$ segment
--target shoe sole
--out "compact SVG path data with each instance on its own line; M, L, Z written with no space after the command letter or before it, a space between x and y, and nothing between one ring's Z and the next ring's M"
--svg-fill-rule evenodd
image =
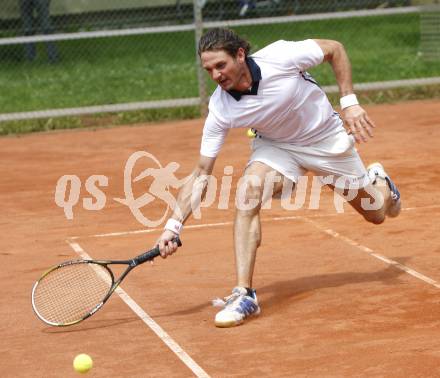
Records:
M245 319L240 320L242 321L236 321L232 320L232 321L223 322L215 321L215 326L219 328L228 328L238 326L244 323L245 321ZM257 316L261 313L261 309L258 310L258 311L248 316L246 319L250 319Z
M238 326L244 323L243 319L241 322L232 321L228 322L215 322L215 326L219 328L228 328Z
M398 216L400 214L401 210L401 202L400 197L396 202L389 206L386 212L386 215L393 218ZM389 177L386 173L386 172L382 164L378 162L374 162L367 166L367 171L371 169L376 166L379 166L383 171L386 175L388 177Z
M398 216L400 214L401 210L401 200L399 199L398 201L389 206L386 212L386 215L392 218L394 218Z

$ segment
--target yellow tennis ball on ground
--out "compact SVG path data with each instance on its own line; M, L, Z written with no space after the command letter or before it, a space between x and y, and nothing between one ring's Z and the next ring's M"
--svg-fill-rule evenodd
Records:
M253 130L253 129L250 128L250 129L247 130L247 135L249 138L253 138L257 135L256 134Z
M93 361L91 357L89 355L85 354L79 354L74 358L73 365L75 371L82 374L87 373L93 366Z

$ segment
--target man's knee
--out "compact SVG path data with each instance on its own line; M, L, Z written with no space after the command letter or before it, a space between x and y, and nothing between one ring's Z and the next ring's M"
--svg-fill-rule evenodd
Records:
M374 211L370 210L363 213L364 218L369 222L377 225L382 224L385 220L385 214L383 210L381 209L382 210Z
M237 209L237 214L240 216L252 216L258 213L260 210L262 202L262 187L251 183L248 183L246 190L242 191L243 195L237 197L236 205Z
M264 190L265 176L265 170L260 167L261 163L255 163L248 168L245 174L240 179L237 185L237 189L235 202L237 211L239 215L254 215L259 212L262 204L262 199Z

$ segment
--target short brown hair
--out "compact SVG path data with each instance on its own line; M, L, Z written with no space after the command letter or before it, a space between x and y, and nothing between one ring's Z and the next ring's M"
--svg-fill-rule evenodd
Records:
M223 28L216 28L210 30L203 35L200 39L198 45L198 52L199 56L206 51L210 51L223 50L233 57L235 57L239 48L243 48L247 57L250 51L250 43L238 36L236 33L229 29Z

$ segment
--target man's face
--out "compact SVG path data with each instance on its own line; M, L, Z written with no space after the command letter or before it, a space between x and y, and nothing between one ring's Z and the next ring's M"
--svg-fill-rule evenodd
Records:
M244 50L240 47L235 58L231 56L224 50L206 51L201 54L201 63L203 67L214 81L220 85L222 89L227 90L237 89L238 84L245 74L245 67L246 67Z

